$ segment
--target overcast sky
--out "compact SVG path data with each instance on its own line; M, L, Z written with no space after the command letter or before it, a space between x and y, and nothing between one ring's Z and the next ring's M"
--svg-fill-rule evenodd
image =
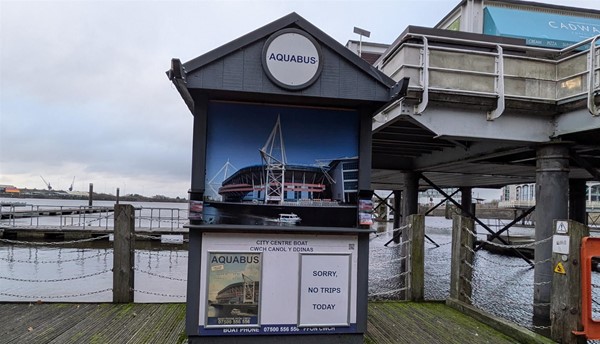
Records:
M45 188L41 175L56 189L67 189L75 176L75 190L87 191L89 183L94 183L95 192L114 193L118 186L123 194L133 193L187 197L190 181L192 116L165 74L173 57L188 61L292 12L296 12L341 43L358 38L353 32L354 25L371 31L371 42L391 43L408 25L434 26L457 4L460 0L328 1L19 1L0 0L0 183L31 188ZM599 0L542 0L541 2L600 9Z

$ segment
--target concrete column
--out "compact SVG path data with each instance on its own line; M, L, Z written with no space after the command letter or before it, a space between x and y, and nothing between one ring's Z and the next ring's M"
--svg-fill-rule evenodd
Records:
M404 188L402 194L402 202L401 212L403 216L402 221L402 225L407 225L410 215L418 214L418 189L419 175L413 171L404 173ZM403 230L401 233L402 242L405 243L412 239L412 230ZM411 254L409 245L403 245L401 249L401 256L407 257ZM405 261L401 261L400 268L403 273L409 268ZM395 239L399 239L400 237L394 238ZM399 243L399 240L394 242Z
M569 182L568 178L569 168L569 150L566 144L557 143L540 146L537 150L536 179L536 209L535 240L540 241L553 236L553 221L557 219L562 220L566 219L568 215L568 198ZM551 283L552 279L553 268L550 260L552 256L552 240L546 240L545 242L537 245L535 251L534 294L534 324L541 326L549 326L550 316Z
M586 181L582 179L569 179L569 219L587 225L586 198Z
M408 218L411 215L418 214L418 189L419 177L418 173L410 171L412 172L404 172L404 185L402 201L401 213L403 217L402 224L406 226ZM408 234L403 233L402 237L404 241L409 239Z
M394 201L393 206L394 210L393 227L395 229L400 227L402 218L401 209L402 201L401 203L402 197L402 191L400 190L395 190L393 191L394 197ZM400 236L396 236L394 241L395 243L399 243Z
M472 201L472 188L468 187L462 187L460 188L461 196L461 204L462 208L470 212L474 215L475 215L474 208ZM461 215L463 216L467 216L466 212L465 211L461 211Z
M418 213L418 189L419 177L418 173L414 172L405 172L404 175L404 180L405 186L403 192L402 203L402 207L401 212L403 216L403 223L406 224L408 216L413 215Z

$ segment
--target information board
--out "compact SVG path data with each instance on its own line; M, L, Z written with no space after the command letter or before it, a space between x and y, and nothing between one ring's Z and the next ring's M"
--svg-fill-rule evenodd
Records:
M199 335L221 336L226 335L307 334L332 333L356 333L358 235L234 233L202 233L200 279ZM314 288L309 295L308 287Z
M301 254L300 276L301 280L299 298L299 326L349 326L349 299L351 286L350 281L350 254Z

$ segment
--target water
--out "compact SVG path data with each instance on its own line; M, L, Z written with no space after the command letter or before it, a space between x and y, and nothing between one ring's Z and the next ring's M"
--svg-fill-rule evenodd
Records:
M112 249L98 249L50 248L11 246L2 245L0 249L0 301L35 301L39 300L54 302L112 302L112 274L113 258ZM135 263L134 300L141 303L154 302L185 302L187 267L187 251L179 250L160 251L136 250Z
M34 301L41 300L55 302L112 302L112 275L113 257L112 248L106 248L108 242L95 242L83 248L68 248L57 244L49 246L38 246L34 244L12 245L0 243L0 301ZM177 245L163 246L161 250L135 250L135 265L134 298L135 302L185 302L187 270L187 250ZM136 226L147 226L151 224L150 215L153 227L181 229L187 217L187 203L127 202L142 210L136 212ZM26 202L29 206L16 208L25 210L33 207L42 209L62 207L76 207L89 205L86 200L23 199L12 199L0 198L0 202ZM75 223L80 223L81 217L77 215L69 216L38 217L34 219L39 226L55 226L66 221L70 224L73 218ZM85 214L85 226L105 226L112 227L113 218L111 214ZM94 201L94 206L114 206L114 201ZM21 219L16 224L29 225L33 219ZM161 220L159 222L157 208L169 209L160 211Z
M501 255L479 250L474 257L474 273L472 279L472 301L475 306L490 313L531 329L535 329L532 321L533 309L534 269L521 258ZM379 223L378 236L373 235L370 244L369 293L371 300L384 299L399 299L402 295L403 277L400 276L401 246L392 243L387 247L383 246L392 238L390 223ZM425 217L426 234L441 247L437 247L425 239L425 292L424 296L426 300L444 300L449 296L450 284L451 242L452 221L438 217ZM592 272L594 316L600 321L600 309L596 309L600 298L600 282L600 273ZM510 229L512 234L534 234L533 228L521 228ZM485 240L487 231L477 225L478 238Z

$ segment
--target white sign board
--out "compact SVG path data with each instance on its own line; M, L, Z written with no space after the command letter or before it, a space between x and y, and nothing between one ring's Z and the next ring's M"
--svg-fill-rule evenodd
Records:
M163 235L165 234L161 235L161 243L166 244L183 244L184 240L184 239L183 235Z
M560 254L564 254L568 255L569 253L569 249L570 237L566 235L554 235L553 237L552 252L555 253Z
M349 326L349 319L350 273L350 254L333 255L325 254L302 254L300 262L300 271L299 316L299 326Z
M318 44L313 38L303 31L296 29L286 29L276 33L268 39L264 46L262 59L264 69L269 78L278 85L286 89L298 90L309 86L317 79L322 69L321 54L320 48Z
M357 297L358 235L292 234L248 233L206 233L202 234L201 256L203 263L199 268L200 280L199 335L204 336L242 335L357 333ZM229 291L241 286L228 283L218 286L216 277L228 277L221 273L236 273L244 281L260 281L255 287L258 313L257 323L249 316L250 321L245 328L239 324L229 327L212 327L210 321L220 317L217 313L226 311L229 317L243 317L254 312L248 310L245 302L238 302L229 296L225 301L224 295ZM224 268L222 272L214 272L210 260L216 254L232 257L251 256L256 253L260 253L260 278L252 277L252 271L247 271ZM308 294L308 286L319 288L317 293Z
M567 234L568 232L568 221L556 221L556 234Z

